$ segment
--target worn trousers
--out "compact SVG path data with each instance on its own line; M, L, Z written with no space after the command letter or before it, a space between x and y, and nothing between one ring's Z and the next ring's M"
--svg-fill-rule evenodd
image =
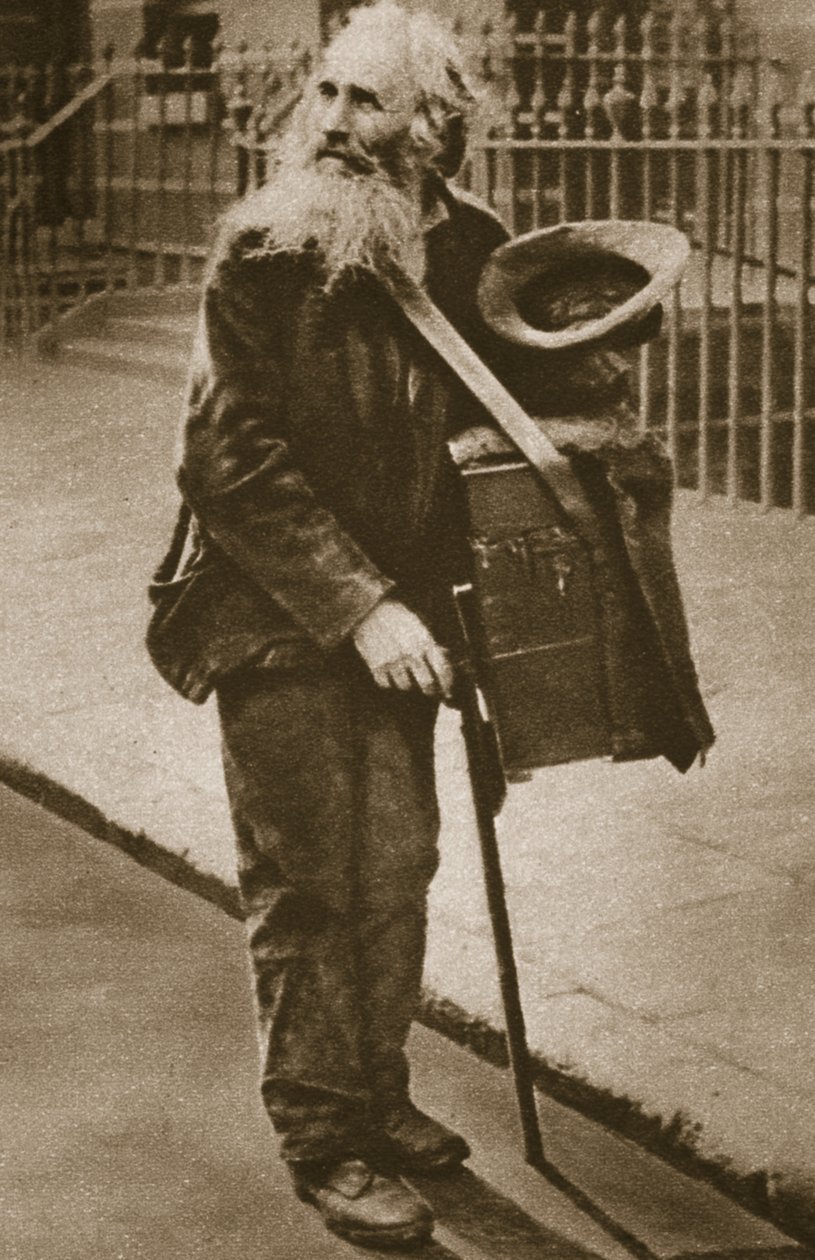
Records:
M407 1035L418 1006L425 949L427 888L438 864L438 811L434 777L433 734L438 705L420 694L378 688L356 654L340 652L319 665L283 670L243 670L218 687L225 775L237 846L238 870L254 976L260 1045L263 1100L289 1163L323 1161L362 1152L378 1121L408 1091Z

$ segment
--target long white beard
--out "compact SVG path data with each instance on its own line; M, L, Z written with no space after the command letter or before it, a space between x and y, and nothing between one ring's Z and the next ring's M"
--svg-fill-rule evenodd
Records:
M423 280L426 263L421 200L403 190L382 170L357 174L330 158L315 162L311 156L284 152L268 183L233 213L239 224L263 229L264 241L254 254L273 254L283 250L296 252L316 245L324 267L326 289L331 289L344 274L357 268L385 276L396 268L417 281Z

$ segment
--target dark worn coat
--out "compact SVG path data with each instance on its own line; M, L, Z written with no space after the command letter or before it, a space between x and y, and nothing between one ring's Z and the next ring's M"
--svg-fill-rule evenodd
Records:
M194 550L153 628L153 656L165 677L183 694L200 703L220 678L246 663L286 666L320 658L343 645L355 625L390 591L416 610L443 642L451 640L450 583L468 577L462 515L447 439L486 417L423 341L374 277L357 276L325 294L316 254L251 256L261 232L248 229L223 235L206 287L191 375L178 477L182 493L194 515ZM471 200L447 196L447 218L429 231L427 286L437 304L529 409L539 414L576 410L593 368L574 353L541 369L540 358L498 343L478 314L475 293L483 261L508 235L492 214ZM698 691L670 551L668 486L647 476L637 487L608 467L631 555L665 654L670 698L682 727L682 762L713 739ZM593 387L595 405L610 405L620 385L601 371Z
M462 539L454 473L445 440L474 418L463 394L376 279L361 275L326 295L314 253L250 257L261 233L248 230L223 238L205 292L189 390L178 479L196 522L194 553L178 586L189 585L189 594L171 613L177 624L161 627L161 669L188 698L203 700L218 677L247 662L290 664L338 647L367 612L390 590L422 615L441 639L449 639L448 608L450 581L461 577ZM473 203L450 198L447 218L428 233L428 282L435 299L476 345L487 335L475 305L476 282L485 258L507 235L493 215Z

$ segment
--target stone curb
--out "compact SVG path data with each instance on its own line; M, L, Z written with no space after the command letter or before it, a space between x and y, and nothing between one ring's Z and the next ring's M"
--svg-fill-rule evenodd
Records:
M756 1214L760 1215L805 1244L815 1243L815 1204L805 1195L777 1186L771 1194L767 1175L742 1176L699 1155L694 1148L692 1138L675 1118L666 1124L660 1118L645 1114L633 1098L617 1096L552 1066L537 1054L533 1058L533 1075L536 1086L543 1092L633 1142L690 1176L702 1179ZM186 858L170 852L142 832L135 832L109 819L98 807L43 773L12 758L0 755L0 782L97 839L115 846L141 865L184 890L208 901L236 920L243 918L237 889L215 875L201 872ZM505 1069L509 1066L505 1034L481 1018L473 1017L456 1003L425 990L419 1015L420 1022L494 1066Z

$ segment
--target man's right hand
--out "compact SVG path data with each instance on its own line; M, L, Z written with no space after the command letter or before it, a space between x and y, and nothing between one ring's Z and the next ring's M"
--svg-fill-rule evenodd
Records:
M399 601L385 598L355 628L352 636L357 650L379 686L408 690L418 687L426 696L450 699L453 685L453 671L447 651L439 645L419 617Z

